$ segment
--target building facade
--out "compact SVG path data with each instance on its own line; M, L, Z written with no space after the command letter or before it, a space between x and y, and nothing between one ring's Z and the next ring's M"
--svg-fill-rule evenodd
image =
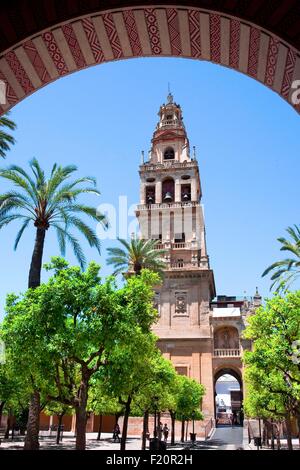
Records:
M158 115L159 120L153 135L151 149L146 162L143 152L139 171L140 177L140 202L136 212L140 227L140 236L144 239L158 239L157 247L164 250L165 267L163 284L155 290L155 303L159 316L153 331L159 338L158 344L165 357L170 359L178 373L194 378L205 386L206 392L201 409L206 419L215 418L215 382L224 374L230 374L238 380L242 395L243 389L243 368L241 358L242 350L250 346L241 337L241 333L245 327L247 317L261 301L258 292L251 302L246 299L239 300L235 297L216 296L216 292L213 269L211 269L206 244L205 225L201 200L202 195L200 174L195 149L191 152L187 133L184 125L181 107L173 101L173 96L169 93L166 104L161 105Z

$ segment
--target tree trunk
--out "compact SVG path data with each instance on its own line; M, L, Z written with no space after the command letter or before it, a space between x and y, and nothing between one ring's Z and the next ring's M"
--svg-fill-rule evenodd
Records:
M297 420L298 432L299 446L300 448L300 415L297 415Z
M115 416L115 427L118 423L118 421L120 417L122 414L118 413L116 413Z
M58 424L56 438L56 444L58 445L60 442L61 430L63 417L65 413L62 413L57 415L58 417Z
M186 430L185 435L186 435L185 439L187 442L188 438L188 434L189 420L187 420L186 423Z
M131 403L132 399L133 398L129 397L126 403L125 407L125 411L124 416L122 433L120 449L121 451L125 451L126 449L127 427L128 429L128 420L131 407Z
M274 437L274 424L272 419L271 422L271 449L274 450L275 450Z
M97 441L100 441L101 437L102 428L103 416L101 413L100 417L98 430Z
M27 433L25 439L24 450L39 450L39 444L38 438L39 430L40 399L39 392L34 391L31 397L27 426ZM40 284L43 252L45 236L45 230L37 227L36 236L30 267L28 283L28 288L37 288Z
M28 284L28 288L35 288L40 285L41 277L42 261L44 244L45 236L45 230L37 227L36 233L36 237L31 262L29 274Z
M12 421L11 411L9 409L9 413L7 417L7 421L6 428L4 436L4 439L9 439L9 435L11 427Z
M88 395L88 379L83 377L80 387L78 397L78 404L76 407L76 450L85 450L86 446L86 430L87 414L86 410Z
M185 425L185 421L186 420L182 419L181 424L181 442L184 442L184 437Z
M286 424L287 438L287 442L288 450L293 450L292 440L291 425L291 421L290 416L288 413L286 416L286 421L285 419Z
M5 405L5 401L1 401L0 404L0 429L1 427L1 423L2 419L3 409Z
M277 424L276 425L276 438L277 446L277 450L280 450L281 447L280 440L281 429L282 427L280 423L279 423Z
M29 410L30 409L26 408L22 410L21 415L19 419L20 433L20 435L25 436L27 423L28 419Z
M171 412L170 411L171 419L171 445L174 445L175 443L175 413Z
M149 422L149 411L147 410L145 410L143 420L143 427L142 444L142 450L146 450L146 437L148 432Z
M39 425L40 403L40 395L38 391L34 391L31 396L29 408L29 412L27 426L27 431L25 439L24 450L39 450L39 442L38 438L39 434Z

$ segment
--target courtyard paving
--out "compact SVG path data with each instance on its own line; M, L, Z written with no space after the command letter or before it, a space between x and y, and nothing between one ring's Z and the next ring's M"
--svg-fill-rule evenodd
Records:
M184 443L178 442L173 446L168 443L168 450L236 450L240 449L249 450L257 450L253 443L243 442L243 428L236 426L220 426L214 430L209 440L197 440L194 444L189 441ZM40 450L75 450L75 438L73 433L65 432L62 441L58 446L55 441L55 435L50 436L41 434L40 438ZM97 433L87 433L87 450L93 450L118 451L120 448L120 444L113 441L111 433L102 433L100 441L97 441ZM0 450L22 450L24 443L24 436L15 436L14 440L5 440L1 438ZM127 437L126 450L131 451L136 450L140 450L142 442L140 436ZM299 439L293 440L294 450L299 449ZM286 441L282 440L282 449L286 448ZM266 447L262 450L268 450ZM149 443L147 440L147 448Z

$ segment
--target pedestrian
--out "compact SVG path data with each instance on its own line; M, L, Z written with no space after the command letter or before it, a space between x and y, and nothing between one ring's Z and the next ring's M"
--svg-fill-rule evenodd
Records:
M162 439L163 427L162 423L160 421L157 426L156 432L157 434L158 439L160 440Z
M120 432L120 428L118 423L117 422L113 430L113 438L115 443L118 438L118 442L120 442L120 438L119 436Z
M167 423L165 423L163 428L164 442L167 443L168 436L169 430L168 425L167 427Z

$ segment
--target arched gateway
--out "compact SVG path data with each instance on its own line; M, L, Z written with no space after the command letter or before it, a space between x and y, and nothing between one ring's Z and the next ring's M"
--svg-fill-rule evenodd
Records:
M297 102L296 81L300 79L300 15L299 2L294 0L284 1L250 0L237 2L229 0L182 0L175 7L172 1L144 1L72 0L52 0L34 1L11 0L0 3L0 80L6 84L6 102L0 106L0 115L38 89L59 78L83 68L110 61L138 57L181 57L204 60L229 67L256 79L279 94L299 112L300 106Z

